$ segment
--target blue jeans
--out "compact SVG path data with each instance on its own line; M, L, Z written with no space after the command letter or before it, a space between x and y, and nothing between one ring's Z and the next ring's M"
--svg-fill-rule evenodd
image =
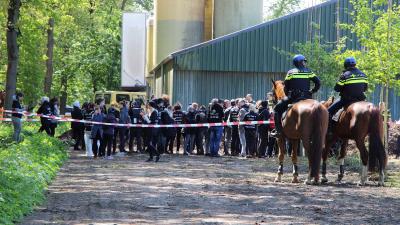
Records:
M222 136L223 131L223 127L211 127L210 130L210 152L212 156L214 156L218 155L218 153Z

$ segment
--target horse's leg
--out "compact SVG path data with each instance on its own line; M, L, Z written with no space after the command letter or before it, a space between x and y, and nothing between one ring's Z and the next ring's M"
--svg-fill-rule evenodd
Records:
M341 182L344 176L344 161L346 154L346 149L348 144L348 140L346 138L342 143L340 151L340 156L339 154L338 160L340 164L339 168L339 172L337 180L338 184L339 183Z
M368 153L364 143L364 138L358 138L360 139L356 140L356 145L360 152L360 156L362 165L360 176L360 181L358 185L363 186L367 180L367 174L368 170L367 166L368 162Z
M338 138L336 136L332 136L332 137L327 138L326 144L324 149L323 150L322 157L323 163L322 161L322 166L321 175L322 173L321 183L327 183L328 181L327 176L326 178L327 168L327 163L328 155L330 151L331 146L336 142Z
M290 142L291 142L292 150L291 159L292 157L293 172L293 176L292 183L299 183L298 176L297 156L297 151L299 144L299 140L297 140L291 139Z
M301 138L303 145L304 149L307 155L311 154L310 153L310 149L311 147L310 142L309 135L305 134L305 132L303 132L302 136L302 140ZM310 172L309 170L307 178L304 183L308 185L313 184L314 184L312 180L311 179ZM310 167L310 161L309 163L309 169Z
M279 138L278 139L279 156L278 154L279 165L277 175L276 179L275 177L275 182L281 182L281 177L283 173L283 168L284 156L286 153L285 142L285 138L281 137Z

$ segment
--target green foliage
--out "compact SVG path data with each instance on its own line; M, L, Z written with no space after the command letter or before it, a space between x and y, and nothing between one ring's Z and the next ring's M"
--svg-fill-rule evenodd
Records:
M32 211L33 207L41 203L44 199L44 191L55 176L61 165L67 158L66 146L62 142L55 138L51 138L44 134L35 134L39 127L34 125L24 127L24 141L19 144L12 144L4 148L0 148L0 224L11 224L20 220L22 216ZM2 141L4 136L11 136L12 128L8 125L0 124L0 138Z
M371 2L368 0L359 0L355 1L351 1L355 9L352 15L354 18L354 23L343 25L343 27L349 29L356 34L363 48L363 50L357 52L359 64L368 75L371 82L377 84L382 84L389 87L400 87L400 81L396 77L400 72L400 6L397 5L387 10L387 1L377 0Z
M20 49L20 57L18 69L17 88L25 93L25 104L34 105L43 93L44 80L46 69L45 63L46 57L48 20L53 17L55 21L54 32L55 45L54 50L54 71L52 91L52 95L60 97L64 90L67 94L69 104L77 99L82 101L91 99L94 91L101 90L112 90L119 89L121 65L120 57L121 53L120 34L122 11L151 11L153 7L153 0L45 0L29 0L22 3L20 16L18 41ZM0 36L0 90L4 88L7 62L6 33L1 31ZM8 1L0 1L0 27L4 32L6 25Z
M294 12L296 8L298 8L301 2L301 0L277 0L269 7L269 12L270 10L271 14L268 19L273 19L281 17L290 13Z

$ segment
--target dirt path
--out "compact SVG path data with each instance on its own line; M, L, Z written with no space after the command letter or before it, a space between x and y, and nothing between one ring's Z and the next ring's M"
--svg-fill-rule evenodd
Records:
M349 171L345 177L347 184L339 185L332 183L322 186L307 186L303 184L291 184L290 165L287 163L285 168L287 172L284 177L284 183L273 183L276 167L275 159L260 160L231 158L215 158L192 156L164 156L160 163L145 163L146 155L131 155L110 161L100 160L90 160L72 151L71 158L63 168L54 182L49 188L47 202L24 220L21 224L178 224L291 224L400 224L400 189L374 186L360 187L354 185L358 179L358 174ZM328 169L331 182L335 179L337 167L331 165ZM305 168L303 162L300 168L302 181L305 177Z

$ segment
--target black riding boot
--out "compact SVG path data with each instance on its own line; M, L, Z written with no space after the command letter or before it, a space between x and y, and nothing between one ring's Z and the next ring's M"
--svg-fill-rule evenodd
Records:
M282 117L279 113L275 112L274 117L275 128L272 132L271 130L271 135L272 137L277 138L282 134L282 129L283 131L281 117Z

